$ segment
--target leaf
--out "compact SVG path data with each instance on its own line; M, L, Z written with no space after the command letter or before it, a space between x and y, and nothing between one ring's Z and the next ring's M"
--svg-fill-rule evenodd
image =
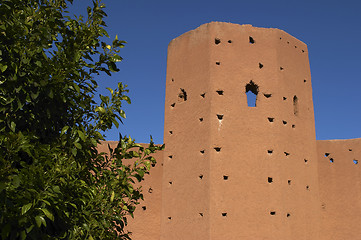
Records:
M66 127L63 127L61 131L61 135L63 135L69 128L69 126L64 126Z
M115 192L113 190L111 196L110 201L113 202L114 200Z
M82 149L82 148L81 144L80 144L76 142L74 144L76 148L81 149Z
M78 132L77 130L78 134L82 141L85 141L86 140L85 135L82 131L78 130Z
M54 216L53 215L49 210L45 209L41 209L41 210L45 215L45 216L51 220L52 221L54 221Z
M8 66L6 65L4 65L0 64L0 70L3 72L6 70Z
M95 112L99 112L104 113L107 111L102 107L99 107L99 106L95 108Z
M21 215L23 215L31 209L32 205L32 203L29 203L27 204L23 206L22 205L21 211Z
M46 220L43 218L45 217L43 217L39 215L40 216L36 216L35 219L35 221L38 227L40 228L42 224L43 225L46 227Z

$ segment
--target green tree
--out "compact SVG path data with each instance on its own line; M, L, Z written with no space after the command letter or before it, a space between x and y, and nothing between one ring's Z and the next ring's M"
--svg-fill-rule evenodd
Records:
M114 90L109 88L109 96L100 95L99 104L94 99L98 85L93 76L103 72L110 74L119 70L115 64L123 59L117 54L126 42L116 39L108 44L101 39L109 39L104 20L104 5L98 0L93 0L93 7L88 7L86 20L81 16L71 16L66 10L73 0L0 0L0 204L1 212L0 219L1 239L131 239L125 229L128 216L133 214L136 204L143 198L140 187L134 187L134 183L141 181L155 160L150 154L164 148L153 144L152 140L148 147L142 147L129 137L120 137L118 146L113 149L109 147L110 154L98 153L97 146L104 138L104 132L113 126L117 127L125 116L122 106L122 102L130 103L130 99L125 95L128 91L122 83L118 83L118 88Z

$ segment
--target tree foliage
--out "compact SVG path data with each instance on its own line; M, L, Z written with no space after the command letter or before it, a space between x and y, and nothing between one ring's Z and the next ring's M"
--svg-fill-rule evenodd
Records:
M119 144L113 149L109 147L110 154L106 155L97 151L97 146L104 138L104 131L118 125L125 116L122 106L123 102L130 103L126 87L121 82L115 90L108 88L109 96L100 95L100 103L95 102L95 96L98 85L94 79L95 75L104 72L109 75L119 70L115 64L123 59L118 54L125 43L116 38L109 44L100 39L109 39L104 20L104 5L98 0L94 0L92 7L88 7L86 20L81 16L71 16L66 10L73 0L0 0L0 204L1 212L0 219L1 239L130 239L124 227L127 223L127 216L132 215L139 200L143 198L140 188L134 187L134 183L141 180L156 160L149 155L164 147L155 146L152 141L148 147L142 147L129 137L120 137Z

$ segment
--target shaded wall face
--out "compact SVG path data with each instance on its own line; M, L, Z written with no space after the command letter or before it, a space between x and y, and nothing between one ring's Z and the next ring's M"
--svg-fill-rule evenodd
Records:
M360 225L361 215L361 206L360 202L361 196L361 139L352 139L348 140L329 140L317 141L319 164L320 200L321 198L321 232L322 240L360 239L361 233Z
M141 186L143 195L144 197L144 201L140 201L140 204L136 206L136 209L134 213L134 219L130 216L127 217L128 221L128 226L125 230L132 232L131 237L134 240L156 240L160 239L160 225L161 207L162 201L161 196L162 188L163 156L163 152L160 151L152 155L157 161L156 165L151 168L150 174L144 176L144 180L140 183L136 183L135 187ZM108 153L108 144L114 149L118 143L117 141L107 141L98 146L98 151ZM147 144L140 144L146 148ZM133 160L129 160L130 162Z
M168 51L165 115L165 133L164 138L166 146L164 163L162 215L161 219L162 239L237 239L241 237L259 239L318 239L318 222L320 213L317 168L317 162L311 82L306 45L282 31L275 29L265 29L226 23L209 23L179 37L171 42ZM257 94L256 107L248 107L246 91Z

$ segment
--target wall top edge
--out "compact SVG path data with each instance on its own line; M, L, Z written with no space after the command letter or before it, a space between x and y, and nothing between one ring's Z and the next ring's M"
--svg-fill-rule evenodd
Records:
M203 24L198 27L183 34L171 40L168 47L174 42L178 40L188 36L189 35L205 33L210 29L214 27L229 27L240 28L246 30L251 30L251 29L255 30L273 32L280 34L285 35L288 37L292 38L300 43L305 45L307 48L307 44L306 44L300 40L293 36L289 34L283 30L276 28L271 28L257 27L253 26L250 24L239 24L227 22L214 21L207 23Z
M354 141L361 141L361 138L353 138L351 139L338 139L322 140L316 140L316 142L339 142Z

